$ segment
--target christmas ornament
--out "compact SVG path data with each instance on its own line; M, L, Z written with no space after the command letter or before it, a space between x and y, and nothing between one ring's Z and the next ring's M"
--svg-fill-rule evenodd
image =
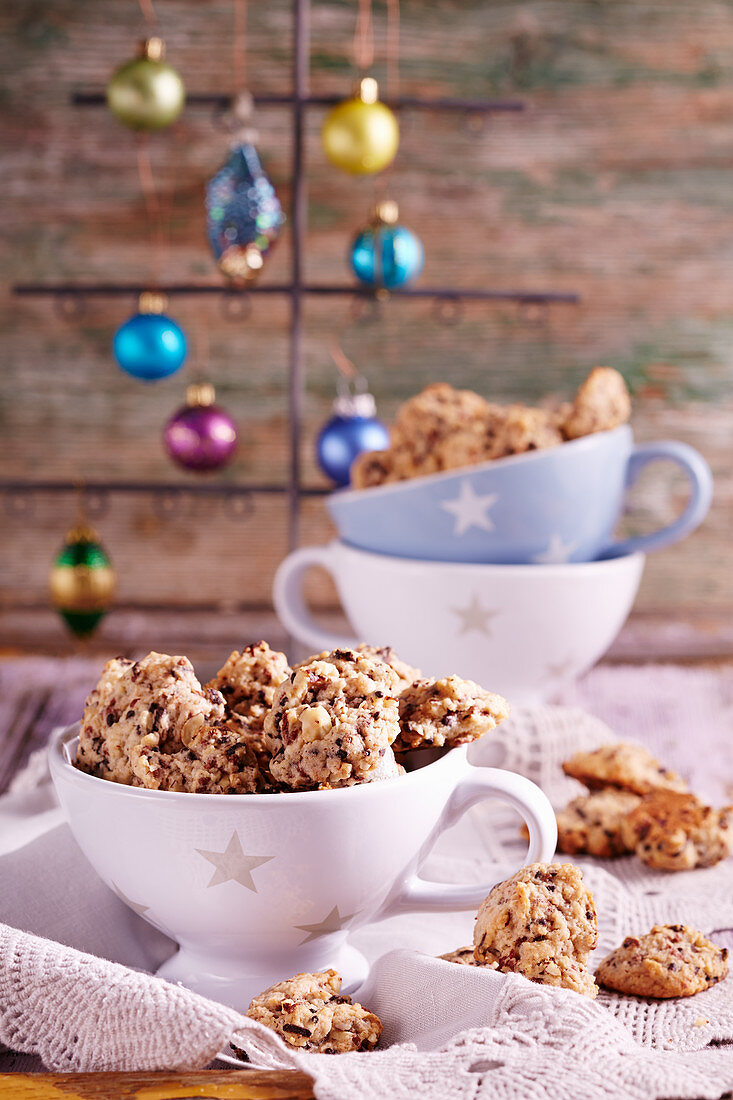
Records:
M139 312L127 320L116 332L113 343L113 353L120 367L131 376L146 381L155 381L172 375L183 365L187 352L186 338L180 327L163 312L167 304L165 296L150 291L140 295L138 306Z
M333 107L325 118L322 129L322 141L326 155L333 165L351 174L360 175L377 173L389 165L397 152L399 137L399 129L396 117L390 109L378 100L378 84L373 78L368 77L361 81L358 95Z
M236 99L230 119L232 134L230 157L206 186L207 229L210 246L222 272L234 281L247 281L256 277L263 265L265 255L277 239L285 218L273 186L261 165L254 143L257 139L256 132L249 128L253 104L251 95L242 92Z
M333 404L333 416L324 426L319 434L316 445L317 460L322 471L340 487L349 484L351 466L356 457L364 451L383 450L389 446L390 439L388 429L376 416L376 403L373 396L364 388L353 391L343 381L340 385L341 391ZM357 379L356 387L367 385L363 379Z
M420 239L406 227L397 224L398 214L397 203L385 200L376 207L370 224L355 237L352 243L349 257L351 266L357 278L368 286L392 289L405 285L421 273L424 262L424 251Z
M179 465L188 470L199 472L207 472L221 469L231 460L237 448L237 432L235 424L227 412L214 404L215 394L213 386L206 384L190 385L186 392L186 404L171 417L164 429L164 445L169 456Z
M63 546L53 563L49 579L52 602L74 635L81 638L90 635L107 612L111 604L115 583L115 578L110 559L100 542L97 533L84 523L69 530L65 538Z
M116 69L107 86L106 93L108 106L117 119L134 130L151 131L162 129L175 121L182 111L185 101L185 88L179 73L164 61L165 45L161 38L152 37L141 44L140 55Z

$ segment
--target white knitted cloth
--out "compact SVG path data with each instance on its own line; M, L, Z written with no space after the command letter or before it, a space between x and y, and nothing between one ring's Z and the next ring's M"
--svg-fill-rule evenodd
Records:
M653 1003L603 992L594 1002L570 992L535 985L520 977L446 963L432 956L470 941L471 914L406 916L357 932L353 942L375 962L359 997L383 1019L385 1031L380 1052L332 1057L297 1053L252 1020L131 967L155 968L171 945L125 907L95 878L63 825L22 847L0 857L0 918L55 938L41 938L0 925L0 1041L15 1050L39 1053L47 1067L64 1071L198 1068L233 1041L260 1067L301 1068L313 1077L316 1096L336 1100L422 1094L426 1100L506 1098L718 1097L733 1087L733 1050L710 1044L733 1043L733 977L692 998ZM733 943L733 861L705 870L669 875L652 872L630 858L610 862L579 860L596 897L601 937L598 958L628 934L647 931L654 922L686 922L724 942ZM560 772L559 761L575 750L614 738L603 723L576 709L545 707L520 711L497 740L473 747L474 763L504 763L540 782L554 803L561 804L578 788ZM487 862L517 861L517 818L485 804L472 810L455 833L444 837L425 871L433 878L462 880L485 878ZM689 695L698 674L677 670L676 689ZM684 759L666 753L665 760L692 777ZM659 752L652 728L639 737ZM85 946L126 966L77 950ZM731 708L730 678L721 694Z

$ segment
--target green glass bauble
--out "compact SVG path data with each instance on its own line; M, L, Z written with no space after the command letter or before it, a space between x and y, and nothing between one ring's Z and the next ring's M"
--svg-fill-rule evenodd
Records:
M87 527L81 527L70 530L62 547L52 565L49 581L53 604L76 637L85 637L92 633L111 605L115 583L115 576L110 559L93 530Z
M108 106L117 119L134 130L153 131L161 129L171 124L179 117L185 102L185 88L179 73L163 60L164 46L161 39L149 39L143 45L142 55L124 64L115 71L108 84L106 92Z

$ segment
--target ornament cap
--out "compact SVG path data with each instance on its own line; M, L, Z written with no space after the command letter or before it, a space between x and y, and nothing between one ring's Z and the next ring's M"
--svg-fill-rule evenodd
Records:
M399 211L398 205L394 200L389 199L381 201L375 206L372 217L374 224L394 225L398 223Z
M229 278L235 281L250 280L254 279L262 267L264 262L262 252L256 244L251 243L243 247L235 245L225 250L220 257L218 262L220 270Z
M379 91L377 80L372 77L363 77L359 83L358 98L364 103L369 104L373 104L378 101Z
M64 545L80 542L98 542L99 538L98 534L94 528L84 522L79 522L67 532L64 541Z
M215 388L209 383L196 383L188 386L186 390L186 404L190 407L208 407L213 405L215 400Z
M147 60L154 61L162 61L165 56L165 43L163 39L157 36L153 36L141 42L140 55Z
M373 418L376 413L376 402L372 394L368 392L361 392L357 393L340 393L333 402L333 411L336 416L349 418L354 417Z
M138 303L138 312L144 314L155 314L159 315L165 312L168 304L168 300L165 294L157 291L145 291L139 296Z

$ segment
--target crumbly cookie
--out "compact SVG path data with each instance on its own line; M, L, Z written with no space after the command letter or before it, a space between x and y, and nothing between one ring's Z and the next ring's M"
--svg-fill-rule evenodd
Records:
M391 451L384 451L362 452L354 461L350 468L350 483L352 489L364 489L388 483L397 479L394 472Z
M657 789L668 789L678 791L687 791L687 784L677 774L665 768L643 747L621 742L601 746L592 752L579 752L561 765L565 774L578 780L591 790L595 790L610 787L643 795Z
M563 442L563 437L551 412L540 408L532 408L517 404L501 408L492 420L491 440L487 455L491 460L558 445Z
M619 372L610 367L596 367L579 387L571 409L561 426L564 436L569 440L597 432L611 429L627 421L631 413L631 400L625 381Z
M558 850L567 854L585 853L602 858L611 858L630 853L634 849L628 846L623 836L622 823L626 816L639 805L641 797L630 792L610 788L578 797L557 813L558 839Z
M447 744L452 746L476 740L494 728L509 715L509 705L503 697L486 691L474 682L454 675L443 679L418 679L402 692L399 701L400 733L394 745L396 752L431 745L439 747Z
M399 733L399 679L396 672L383 661L349 649L340 649L296 666L290 678L277 689L272 708L265 720L265 736L271 756L270 770L276 780L294 789L313 787L341 787L400 775L391 745Z
M692 794L662 790L646 795L637 808L622 820L623 840L646 865L658 870L678 871L710 866L729 856L733 848L733 805L718 810L705 805Z
M378 1017L340 992L342 980L336 970L330 969L323 972L298 974L291 978L273 985L253 999L246 1015L278 1033L284 1041L303 1050L324 1054L333 1054L374 1049L384 1029Z
M223 696L216 690L202 688L188 658L152 652L136 663L120 657L107 663L98 684L86 700L76 761L81 770L119 783L163 790L221 793L251 792L263 788L260 770L251 748L224 725L225 711Z
M208 689L218 690L224 697L227 714L227 722L242 739L251 746L265 771L269 765L269 754L266 749L263 730L265 717L272 705L277 687L290 676L292 671L284 654L274 650L264 641L245 647L241 652L234 650L216 676L204 686Z
M680 924L656 925L645 935L627 937L620 946L603 959L596 972L598 983L604 987L622 993L644 997L663 998L691 996L710 987L727 976L728 969L727 962L728 950L717 946L700 932Z
M581 870L572 864L536 863L523 868L508 879L494 887L479 909L474 931L475 958L479 963L496 962L501 971L519 973L536 982L568 988L594 998L598 988L587 968L588 955L596 946L598 937L596 912L592 894L583 881Z
M421 670L410 665L400 659L391 646L375 647L366 644L362 644L356 647L357 652L362 653L369 657L383 661L395 672L398 678L398 692L402 691L422 676Z
M498 969L498 963L493 959L483 963L480 963L476 960L473 946L466 946L444 954L439 956L441 959L461 965L480 967L484 969Z
M483 397L469 390L458 390L446 383L437 383L431 385L403 404L399 411L391 432L391 450L403 449L411 457L414 468L424 475L435 472L442 468L438 445L473 423L486 424L490 411L490 405Z

